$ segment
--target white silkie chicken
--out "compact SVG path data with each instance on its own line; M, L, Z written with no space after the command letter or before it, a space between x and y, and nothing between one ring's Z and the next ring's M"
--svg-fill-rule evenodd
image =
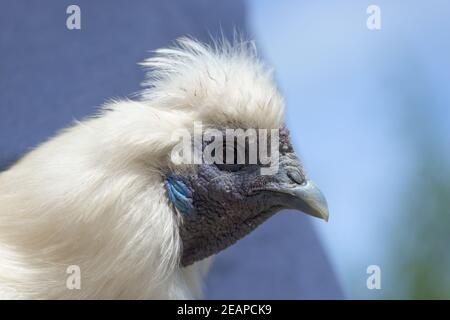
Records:
M109 102L96 116L74 124L27 154L11 168L0 174L0 298L37 299L172 299L197 297L200 293L202 277L208 266L208 258L234 243L282 208L294 208L327 220L328 214L325 200L319 190L307 178L289 140L289 135L284 126L284 104L270 72L257 57L252 43L241 41L210 46L183 37L174 48L157 50L156 55L142 64L150 70L140 99ZM170 159L175 143L172 133L180 128L192 131L194 121L201 121L204 126L221 130L230 127L234 128L279 129L279 169L274 175L262 175L258 164L239 165L199 164L174 164ZM78 267L81 287L73 289L67 286L69 265Z

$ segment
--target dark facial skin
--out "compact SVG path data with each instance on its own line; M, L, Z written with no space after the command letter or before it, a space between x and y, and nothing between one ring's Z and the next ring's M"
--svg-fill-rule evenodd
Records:
M303 188L308 185L302 166L291 145L288 131L284 127L280 131L279 160L279 169L275 175L260 175L260 165L250 164L241 166L206 164L199 165L197 172L191 175L183 176L172 175L171 177L186 186L188 190L191 208L183 213L183 221L180 227L180 234L183 246L181 265L186 266L219 252L251 232L264 221L283 208L296 208L316 216L324 217L325 212L307 205L308 199L299 199L297 188ZM302 193L301 198L306 198Z

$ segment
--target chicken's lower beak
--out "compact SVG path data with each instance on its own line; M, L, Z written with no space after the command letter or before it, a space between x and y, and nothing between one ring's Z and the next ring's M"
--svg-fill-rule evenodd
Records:
M276 189L277 193L282 194L283 202L283 206L287 208L299 210L312 216L320 218L326 221L329 219L329 214L327 202L323 194L313 181L307 180L303 184L295 186L287 186L285 187L281 186Z

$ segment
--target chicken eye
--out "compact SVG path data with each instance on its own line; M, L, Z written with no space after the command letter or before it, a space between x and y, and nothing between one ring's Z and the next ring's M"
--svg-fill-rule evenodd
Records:
M211 141L204 143L204 150L209 147L207 154L211 156L215 160L212 162L220 171L233 172L244 171L251 167L255 165L253 158L249 156L250 143L248 137L243 140L235 136L233 141L224 136L222 140L222 144L220 148L210 148ZM255 149L253 145L253 149Z
M245 149L236 144L230 147L231 146L224 145L224 152L223 157L224 163L215 165L222 171L235 172L243 170L246 166L246 157L247 157ZM232 159L232 162L228 161L230 160Z
M245 164L216 164L217 167L222 171L235 172L243 170L245 168Z

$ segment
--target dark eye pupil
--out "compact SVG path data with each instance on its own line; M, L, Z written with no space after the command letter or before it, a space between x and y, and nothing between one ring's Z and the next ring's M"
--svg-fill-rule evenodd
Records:
M238 158L238 152L243 152L242 147L240 151L235 142L235 145L233 149L226 148L226 146L225 145L223 149L224 151L223 157L224 163L222 164L218 164L217 166L220 170L225 171L232 172L236 172L244 169L247 163L248 153L248 148L245 150L244 157L243 161L239 159ZM233 159L232 163L226 163L227 155L227 153L231 153L233 155Z
M216 164L216 165L219 169L223 171L236 172L241 170L245 168L245 164L237 164L233 163L235 164Z
M258 141L255 141L249 138L245 138L244 143L235 136L234 143L232 140L230 147L230 142L225 135L222 141L223 141L223 145L221 149L213 149L209 151L212 157L216 157L216 152L223 152L220 158L221 163L213 162L220 171L234 172L251 170L255 168L263 166L260 162L258 150ZM209 142L210 144L215 140L211 140L206 143L204 141L204 149ZM252 156L250 156L250 148L252 151Z

